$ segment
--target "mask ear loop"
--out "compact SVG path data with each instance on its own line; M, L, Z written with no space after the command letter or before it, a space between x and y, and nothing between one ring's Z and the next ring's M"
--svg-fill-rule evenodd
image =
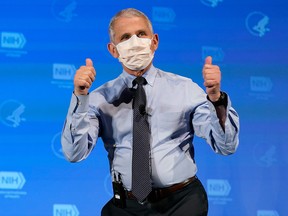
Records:
M150 38L151 42L151 46L150 44L151 53L152 51L152 49L151 49L154 44L153 43L154 38L155 34L154 33L151 39ZM153 53L152 54L154 58L155 49Z

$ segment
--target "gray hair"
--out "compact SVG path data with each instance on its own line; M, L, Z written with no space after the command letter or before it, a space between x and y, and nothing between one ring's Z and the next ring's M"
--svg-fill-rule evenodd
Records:
M120 17L132 18L133 17L143 17L147 22L148 26L152 33L153 33L153 29L152 24L148 17L142 12L136 9L132 8L127 8L122 10L115 15L114 15L110 21L109 26L109 33L110 41L113 42L114 40L115 33L114 30L114 25L116 20Z

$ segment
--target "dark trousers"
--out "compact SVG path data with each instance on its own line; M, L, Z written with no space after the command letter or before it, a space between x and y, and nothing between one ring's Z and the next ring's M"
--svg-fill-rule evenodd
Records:
M135 200L126 199L126 208L119 208L114 205L112 198L102 209L101 216L207 216L208 212L208 201L206 192L204 188L199 179L197 179L184 188L171 194L171 195L156 202L140 204Z

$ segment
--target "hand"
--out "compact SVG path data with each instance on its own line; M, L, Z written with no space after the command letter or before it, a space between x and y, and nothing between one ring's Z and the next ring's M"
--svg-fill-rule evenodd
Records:
M90 88L96 76L96 72L93 66L93 63L91 59L89 58L86 59L86 64L85 66L81 66L76 72L75 76L74 77L74 93L77 95L87 95Z
M213 57L209 56L207 58L206 56L204 67L203 65L203 70L202 72L204 81L204 85L206 88L206 92L209 98L212 102L214 102L218 100L221 94L220 91L220 87L221 75L220 68L216 65L212 65L212 58Z

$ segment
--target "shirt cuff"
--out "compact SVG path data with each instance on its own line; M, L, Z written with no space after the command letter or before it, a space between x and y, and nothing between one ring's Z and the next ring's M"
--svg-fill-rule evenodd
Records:
M79 113L88 112L89 108L89 95L80 95L76 96L73 91L70 103L69 112L69 113L73 114L74 113Z

